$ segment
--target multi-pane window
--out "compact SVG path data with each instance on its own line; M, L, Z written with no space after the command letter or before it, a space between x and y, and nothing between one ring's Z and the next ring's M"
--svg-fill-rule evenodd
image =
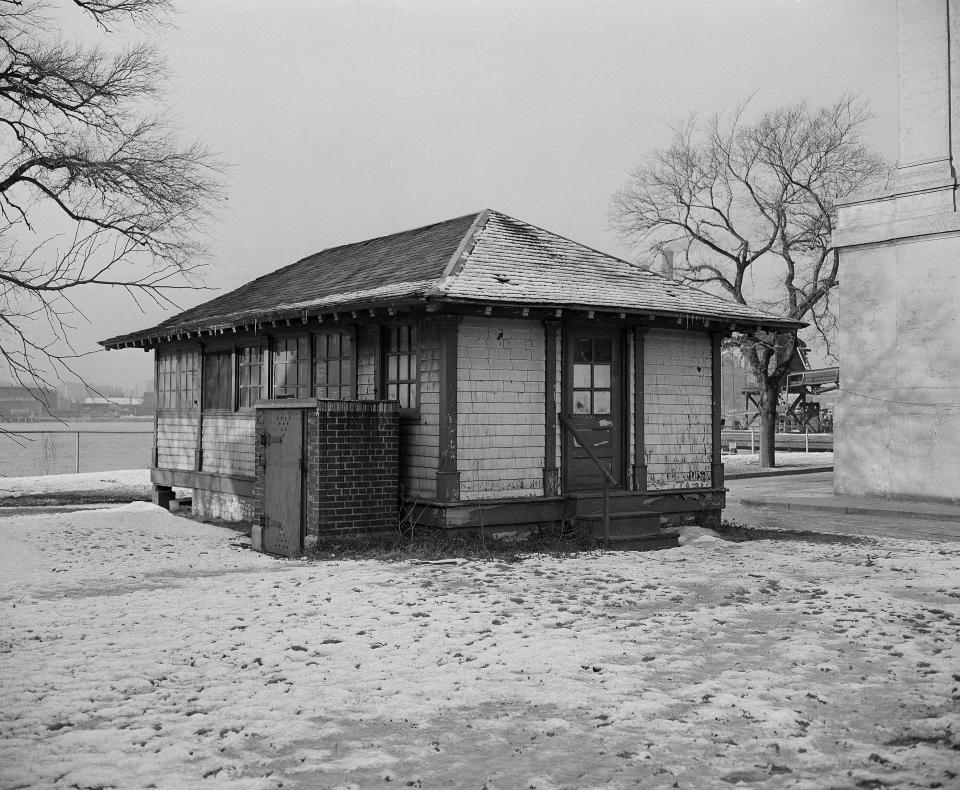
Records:
M265 372L264 359L264 348L259 346L240 347L237 352L238 390L238 409L252 408L255 402L263 398Z
M279 337L274 339L273 354L273 381L272 398L310 398L310 340L308 335L301 336Z
M196 408L200 393L199 380L200 356L198 351L178 349L169 351L158 352L158 409L191 410Z
M610 337L579 337L574 340L573 355L573 413L578 414L609 415L611 410L612 343Z
M328 399L351 399L355 397L354 374L353 338L349 331L331 331L316 334L314 349L314 397Z
M417 408L417 348L416 327L411 325L397 325L386 328L385 359L385 368L386 400L398 400L402 409Z
M220 351L208 352L203 353L203 385L202 394L203 410L233 410L232 364L233 358L231 350Z
M177 362L177 354L168 352L157 352L157 376L158 408L162 409L175 408L178 402L176 381L178 373Z

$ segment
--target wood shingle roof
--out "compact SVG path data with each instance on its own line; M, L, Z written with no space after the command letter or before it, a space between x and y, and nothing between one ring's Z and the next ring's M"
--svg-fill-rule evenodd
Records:
M746 326L788 329L800 326L797 322L745 306L678 282L495 211L487 210L419 228L324 250L250 282L233 291L171 317L155 327L100 341L108 349L193 332L235 328L274 320L353 309L422 302L596 309L666 316L710 318Z

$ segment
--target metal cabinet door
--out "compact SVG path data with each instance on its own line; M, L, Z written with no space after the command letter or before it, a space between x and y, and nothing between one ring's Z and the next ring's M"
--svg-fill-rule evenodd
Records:
M302 505L303 413L296 409L277 409L264 412L265 471L263 499L263 546L265 551L284 556L293 556L301 551L303 518Z

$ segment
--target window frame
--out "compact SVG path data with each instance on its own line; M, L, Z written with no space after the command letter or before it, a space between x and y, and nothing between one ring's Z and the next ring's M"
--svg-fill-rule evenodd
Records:
M312 357L312 340L310 332L303 331L295 333L274 335L270 337L269 352L268 399L309 399L313 384ZM298 372L298 381L292 386L286 383L286 375L283 389L305 390L305 394L295 391L294 394L277 395L276 376L278 364L282 364L286 367L293 366ZM301 348L300 341L306 341L306 357L296 356L293 361L277 362L278 351L277 346L281 343L294 343L298 353ZM299 381L299 366L306 364L306 381Z
M201 409L202 413L233 413L236 409L236 397L235 393L236 379L234 347L224 347L202 348L201 355L200 394ZM211 406L207 404L208 393L207 382L209 357L226 358L226 364L218 363L221 375L224 371L230 376L225 387L221 387L219 393L222 399L227 399L226 405L219 404Z
M265 393L269 391L270 367L271 361L268 338L259 338L256 342L238 343L235 348L234 374L235 378L234 395L234 411L240 413L252 412L257 401L265 399ZM257 349L260 353L260 381L258 385L245 384L243 380L243 368L251 368L255 366L244 362L243 354L253 349ZM259 396L251 401L248 405L244 405L244 390L251 390L255 388L260 389Z
M199 346L189 345L180 345L165 349L158 348L156 354L156 408L158 413L196 413L202 397L202 350ZM172 369L163 370L163 361L171 358L175 360ZM188 357L192 357L194 367L185 367L183 363ZM164 388L165 381L174 387ZM175 402L169 401L172 393ZM192 374L192 382L187 381Z
M421 389L422 327L420 321L407 321L405 322L395 322L381 325L379 357L380 371L379 381L380 387L380 399L389 401L389 389L391 385L415 385L415 395L410 406L404 407L401 400L400 417L420 417ZM398 359L402 353L414 357L410 379L390 378L390 357L395 355ZM414 333L413 341L408 340L408 349L404 352L399 351L400 342L398 337L398 352L390 352L390 333L401 328L405 328ZM400 365L398 360L398 374Z
M572 352L571 373L573 379L571 389L571 413L577 415L588 415L600 417L610 417L612 407L614 386L613 351L611 338L594 335L587 337L577 337ZM578 392L580 397L586 394L588 407L585 411L578 408ZM598 395L605 396L606 402L605 410L597 410ZM598 369L606 367L606 382L598 381L597 375ZM597 353L598 343L608 343L608 349L605 354ZM590 344L589 353L584 355L580 346L586 339ZM585 372L586 380L581 377Z
M311 370L310 397L320 399L347 400L358 400L357 371L358 354L356 329L352 326L320 328L311 332ZM322 384L318 383L318 364L323 363L327 365L334 361L339 362L339 382L333 385L328 382ZM327 356L320 357L318 353L322 342L326 351L329 347L328 337L338 335L341 353L335 357ZM317 393L320 387L327 389L334 387L339 390L348 389L349 393L345 398L341 393L335 398ZM349 338L350 350L346 356L342 352L343 337ZM349 361L349 373L345 384L343 375L343 366L345 361Z

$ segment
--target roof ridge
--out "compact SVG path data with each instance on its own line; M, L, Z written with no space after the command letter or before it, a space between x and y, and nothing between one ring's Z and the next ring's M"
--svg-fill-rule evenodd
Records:
M485 209L480 212L472 212L454 217L361 240L323 248L300 258L291 263L261 275L245 282L200 304L182 311L161 321L155 328L163 327L177 320L183 313L217 300L230 296L238 291L247 289L266 278L273 278L313 259L323 254L347 249L353 247L360 247L378 241L405 234L415 233L450 223L456 222L470 216L479 215L490 210Z
M491 214L496 213L489 209L484 209L478 212L474 221L451 256L441 275L428 290L424 296L429 297L439 295L443 292L443 287L446 281L457 276L465 264L477 242L477 235L486 224Z
M393 232L361 240L323 248L300 258L292 263L261 275L237 287L242 288L268 277L272 277L282 272L287 271L311 259L324 253L345 249L351 247L357 247L399 235L421 231L438 226L458 221L474 214L473 212L444 220ZM229 295L232 291L220 295L222 296Z
M667 284L692 290L727 304L736 304L758 312L769 317L790 320L788 317L776 314L760 308L740 303L735 300L726 298L685 282L675 280L627 259L597 249L593 247L537 225L511 216L495 210L488 210L491 215L496 215L552 235L578 247L589 250L597 254L623 263L641 272L662 280Z
M483 212L469 212L464 214L419 226L408 228L361 240L323 248L300 259L289 266L293 266L323 253L364 245L374 242L384 240L394 236L418 232L446 224L452 223ZM290 267L281 267L286 269Z

